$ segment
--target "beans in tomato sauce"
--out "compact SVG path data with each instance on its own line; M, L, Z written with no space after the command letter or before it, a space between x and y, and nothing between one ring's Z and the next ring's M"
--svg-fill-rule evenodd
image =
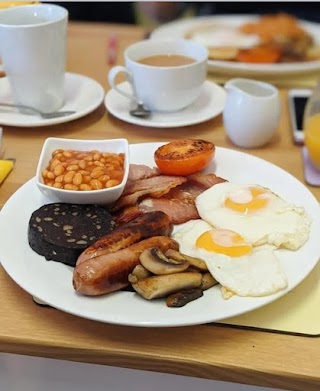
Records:
M97 190L114 187L121 183L124 175L124 167L125 155L122 153L117 154L108 152L101 152L97 150L85 151L57 149L52 152L51 158L47 166L42 172L42 179L46 185L61 189L82 191Z

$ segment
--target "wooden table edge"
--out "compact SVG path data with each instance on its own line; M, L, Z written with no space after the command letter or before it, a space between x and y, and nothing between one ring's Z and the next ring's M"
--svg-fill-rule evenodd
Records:
M101 365L147 371L212 380L229 382L264 387L270 387L296 391L317 391L320 387L320 380L312 376L303 376L289 372L277 371L279 372L267 372L241 366L229 365L224 365L220 363L210 364L189 359L185 360L161 356L154 354L134 354L122 351L116 351L111 348L109 352L99 350L85 349L80 349L76 346L62 347L58 345L46 344L41 341L37 342L31 338L29 340L17 338L0 338L1 352L26 356L38 357Z

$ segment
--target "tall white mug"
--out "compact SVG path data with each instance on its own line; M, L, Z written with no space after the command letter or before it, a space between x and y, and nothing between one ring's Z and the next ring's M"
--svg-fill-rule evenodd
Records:
M68 11L63 7L51 4L37 4L21 6L0 10L0 55L5 73L8 77L12 95L15 103L30 106L45 112L57 111L64 103L64 86L66 55L66 39L68 16Z

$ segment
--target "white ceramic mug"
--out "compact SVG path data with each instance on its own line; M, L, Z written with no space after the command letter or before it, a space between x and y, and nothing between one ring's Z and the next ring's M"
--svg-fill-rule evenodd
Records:
M117 66L112 68L108 75L108 80L112 88L127 98L143 104L150 109L155 111L170 112L177 111L186 107L193 103L199 97L207 72L207 63L208 53L206 48L197 43L188 40L178 39L155 39L153 40L144 40L136 43L128 47L124 52L125 66ZM157 55L180 55L193 58L194 62L185 65L171 66L163 66L147 65L137 62L144 58ZM132 88L132 94L117 85L115 80L118 73L124 73Z
M28 105L45 112L51 112L57 110L64 104L64 84L66 56L66 33L68 17L68 13L65 8L50 4L37 4L9 8L0 11L0 54L5 72L8 77L13 98L15 103Z
M228 81L225 85L227 92L226 103L223 112L223 121L226 132L231 141L236 145L241 147L250 148L261 147L268 143L275 133L279 125L280 113L281 109L278 89L274 86L268 83L244 78L235 78Z

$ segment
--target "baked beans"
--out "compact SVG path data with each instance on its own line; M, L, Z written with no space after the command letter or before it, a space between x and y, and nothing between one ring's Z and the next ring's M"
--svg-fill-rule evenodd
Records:
M121 183L124 175L124 165L125 155L122 153L119 154L106 152L101 152L96 150L88 151L82 151L57 149L52 152L52 156L45 170L42 171L42 177L45 184L59 189L85 191L92 190L97 190L114 187Z

